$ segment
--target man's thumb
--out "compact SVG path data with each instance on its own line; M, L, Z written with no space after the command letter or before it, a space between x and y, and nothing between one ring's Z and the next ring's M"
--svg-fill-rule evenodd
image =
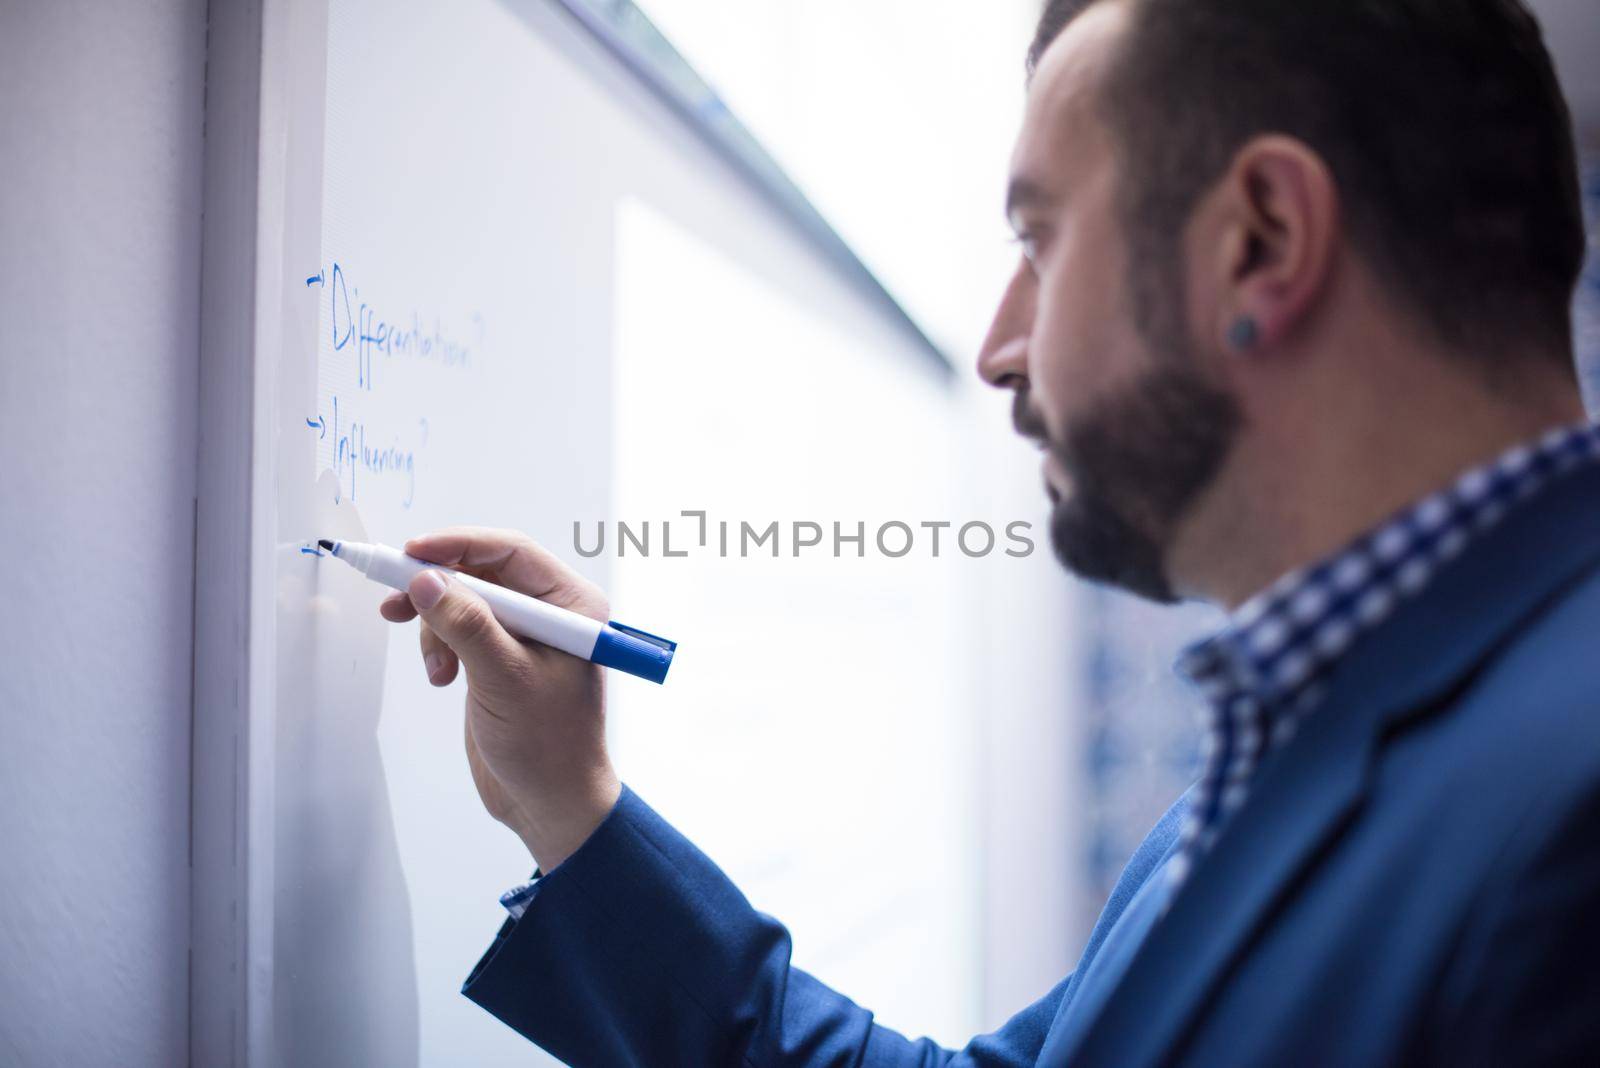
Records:
M488 666L487 660L502 666L517 648L517 642L503 629L481 597L460 583L448 581L440 571L428 570L415 575L409 584L408 593L412 603L428 627L466 663L469 669Z

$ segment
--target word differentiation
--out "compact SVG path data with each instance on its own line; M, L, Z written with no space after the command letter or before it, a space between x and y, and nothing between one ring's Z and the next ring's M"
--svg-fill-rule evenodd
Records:
M321 286L327 294L332 350L337 358L354 357L357 389L364 394L376 392L378 380L374 366L380 356L385 366L392 360L419 361L450 369L464 369L472 366L473 349L445 330L437 317L429 330L419 312L409 311L396 318L387 318L360 296L360 289L349 282L344 266L336 260L330 268L306 279L306 287ZM417 448L427 444L428 422L419 416L415 428L416 448L407 445L392 423L379 427L373 420L342 408L337 392L329 398L331 408L304 422L324 442L332 432L331 457L338 484L336 503L346 495L354 502L366 478L398 480L403 489L400 504L409 510L416 496Z
M360 387L369 390L374 389L373 356L412 358L433 362L452 368L471 366L472 349L445 333L436 317L431 332L423 327L421 315L414 310L396 320L384 319L373 306L360 299L360 288L348 286L343 266L335 261L327 281L333 349L336 353L352 347L357 363L357 380Z

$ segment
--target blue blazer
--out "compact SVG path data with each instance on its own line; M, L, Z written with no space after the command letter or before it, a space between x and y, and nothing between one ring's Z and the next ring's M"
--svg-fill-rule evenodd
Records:
M953 1052L874 1024L872 1014L791 965L789 935L776 920L758 913L715 865L628 790L594 836L545 880L521 921L507 923L466 982L464 993L534 1042L573 1065L1107 1066L1256 1065L1600 1065L1600 469L1564 476L1472 546L1344 658L1326 701L1260 770L1248 802L1169 904L1163 873L1186 802L1181 798L1130 860L1073 974L997 1031Z

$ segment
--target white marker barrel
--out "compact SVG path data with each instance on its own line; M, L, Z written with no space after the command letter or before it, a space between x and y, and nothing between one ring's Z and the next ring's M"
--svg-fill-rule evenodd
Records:
M333 555L378 582L404 592L416 575L426 570L448 571L455 580L483 597L493 614L508 631L579 657L659 683L663 682L677 644L614 622L604 623L444 566L419 560L383 544L333 542Z

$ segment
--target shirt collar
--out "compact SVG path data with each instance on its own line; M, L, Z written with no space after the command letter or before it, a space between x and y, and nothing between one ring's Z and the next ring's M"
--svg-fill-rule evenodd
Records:
M1535 442L1520 444L1460 476L1453 484L1410 506L1322 561L1286 574L1236 609L1221 632L1184 650L1177 667L1214 706L1247 695L1268 709L1314 705L1321 681L1360 637L1380 624L1398 604L1419 594L1439 569L1557 474L1600 457L1600 426L1584 423L1551 431Z
M1402 602L1418 596L1437 572L1476 539L1537 493L1552 477L1600 459L1600 427L1583 424L1553 431L1535 442L1516 446L1399 513L1324 560L1287 574L1239 608L1222 631L1184 651L1177 667L1204 695L1202 754L1206 764L1180 835L1180 849L1169 866L1168 879L1175 888L1216 840L1229 817L1244 804L1258 766L1296 734L1298 724L1322 702L1328 677L1354 644L1385 621Z

